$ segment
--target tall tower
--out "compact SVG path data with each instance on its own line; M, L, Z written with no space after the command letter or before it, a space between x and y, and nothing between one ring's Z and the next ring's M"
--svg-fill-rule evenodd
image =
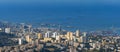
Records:
M28 32L31 32L32 25L28 25Z
M26 37L25 37L27 42L30 42L30 38L28 34Z
M67 32L67 39L69 40L73 40L73 33L71 32Z
M87 41L87 36L86 38L87 32L83 32L83 40L85 44Z
M60 36L56 36L55 40L56 38L56 40L60 40Z
M37 34L38 38L38 39L42 38L42 34L40 33Z
M20 28L22 33L26 32L24 30L24 25L25 27L24 23L21 23L21 27Z
M2 28L0 28L0 32L2 32Z
M83 32L83 36L86 37L87 33L88 32Z
M84 39L83 41L83 36L80 36L79 42L82 42L83 44Z
M22 43L22 39L20 38L17 40L19 41L19 45L23 44Z
M79 37L80 33L80 31L78 30L76 30L76 36Z
M45 33L45 38L50 38L50 32L49 31Z

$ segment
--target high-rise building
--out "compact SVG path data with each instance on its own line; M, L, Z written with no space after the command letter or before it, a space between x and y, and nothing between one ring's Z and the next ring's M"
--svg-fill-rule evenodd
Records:
M88 32L83 32L83 36L86 37L87 33Z
M50 32L49 31L45 33L45 38L50 38Z
M2 32L2 28L0 28L0 32Z
M32 25L28 25L28 32L31 32Z
M60 36L56 36L56 40L60 40Z
M86 37L87 33L88 32L83 32L83 40L85 44L87 41L87 35Z
M10 28L5 28L5 33L10 33Z
M74 35L73 37L73 41L76 42L77 40L77 39Z
M79 42L83 42L84 40L83 41L83 36L80 36Z
M21 27L20 28L22 33L25 33L24 26L25 26L24 23L21 23Z
M76 36L79 37L80 33L80 31L78 30L76 30Z
M58 32L54 32L52 36L53 38L57 38L55 37L59 35L59 33Z
M21 38L17 39L19 40L19 45L22 45L22 39Z
M30 38L28 34L26 37L25 37L27 42L30 42Z
M40 33L37 34L38 39L42 38L42 34Z
M68 40L73 40L73 33L71 32L67 32L67 35L66 36Z

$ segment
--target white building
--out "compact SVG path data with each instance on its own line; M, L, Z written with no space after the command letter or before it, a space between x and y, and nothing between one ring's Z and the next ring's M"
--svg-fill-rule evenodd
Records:
M83 32L83 40L85 44L87 41L87 36L86 38L87 32Z
M44 37L46 38L50 38L50 31L46 32Z
M83 32L83 36L86 37L87 32Z
M5 33L10 33L10 28L5 28Z
M79 37L80 33L80 31L78 30L76 30L76 36Z
M73 38L73 39L75 43L77 39L74 35Z
M19 43L18 41L19 45L22 45L22 39L20 38L18 39Z
M54 38L55 38L60 34L58 32L54 32L52 36Z
M96 43L90 43L90 47L91 45L93 49L96 48Z
M80 37L80 42L81 42L85 41L83 40L83 36Z
M82 49L85 45L84 44L80 44L80 45Z
M60 36L56 36L56 40L60 40Z
M0 31L2 31L2 28L0 28Z

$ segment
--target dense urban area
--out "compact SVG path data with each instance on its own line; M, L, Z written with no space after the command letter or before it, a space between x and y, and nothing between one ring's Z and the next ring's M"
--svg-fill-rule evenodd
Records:
M0 52L120 52L120 37L118 33L114 32L114 30L108 30L92 31L88 31L84 32L79 29L76 29L76 31L71 31L73 32L63 29L58 24L58 28L48 28L44 27L44 25L39 26L41 27L32 27L34 26L30 24L20 23L15 23L17 24L13 23L5 22L0 22Z

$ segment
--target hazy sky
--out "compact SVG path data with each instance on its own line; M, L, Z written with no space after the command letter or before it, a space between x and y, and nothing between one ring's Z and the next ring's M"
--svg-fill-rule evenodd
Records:
M0 0L0 20L12 21L19 22L17 21L24 22L49 22L53 23L51 22L58 23L56 22L63 23L69 24L67 23L72 22L72 26L74 23L77 27L77 25L80 26L84 24L86 24L86 26L88 26L92 24L94 25L92 26L99 25L97 26L101 25L100 27L104 25L110 25L115 24L116 26L116 24L120 26L119 24L120 20L119 21L120 17L119 18L120 10L120 0ZM67 22L66 19L69 19Z
M73 4L78 3L82 3L86 4L93 3L112 3L116 4L120 3L120 0L0 0L0 3L24 3L22 4L27 3L46 3L44 4L51 3L75 3Z

